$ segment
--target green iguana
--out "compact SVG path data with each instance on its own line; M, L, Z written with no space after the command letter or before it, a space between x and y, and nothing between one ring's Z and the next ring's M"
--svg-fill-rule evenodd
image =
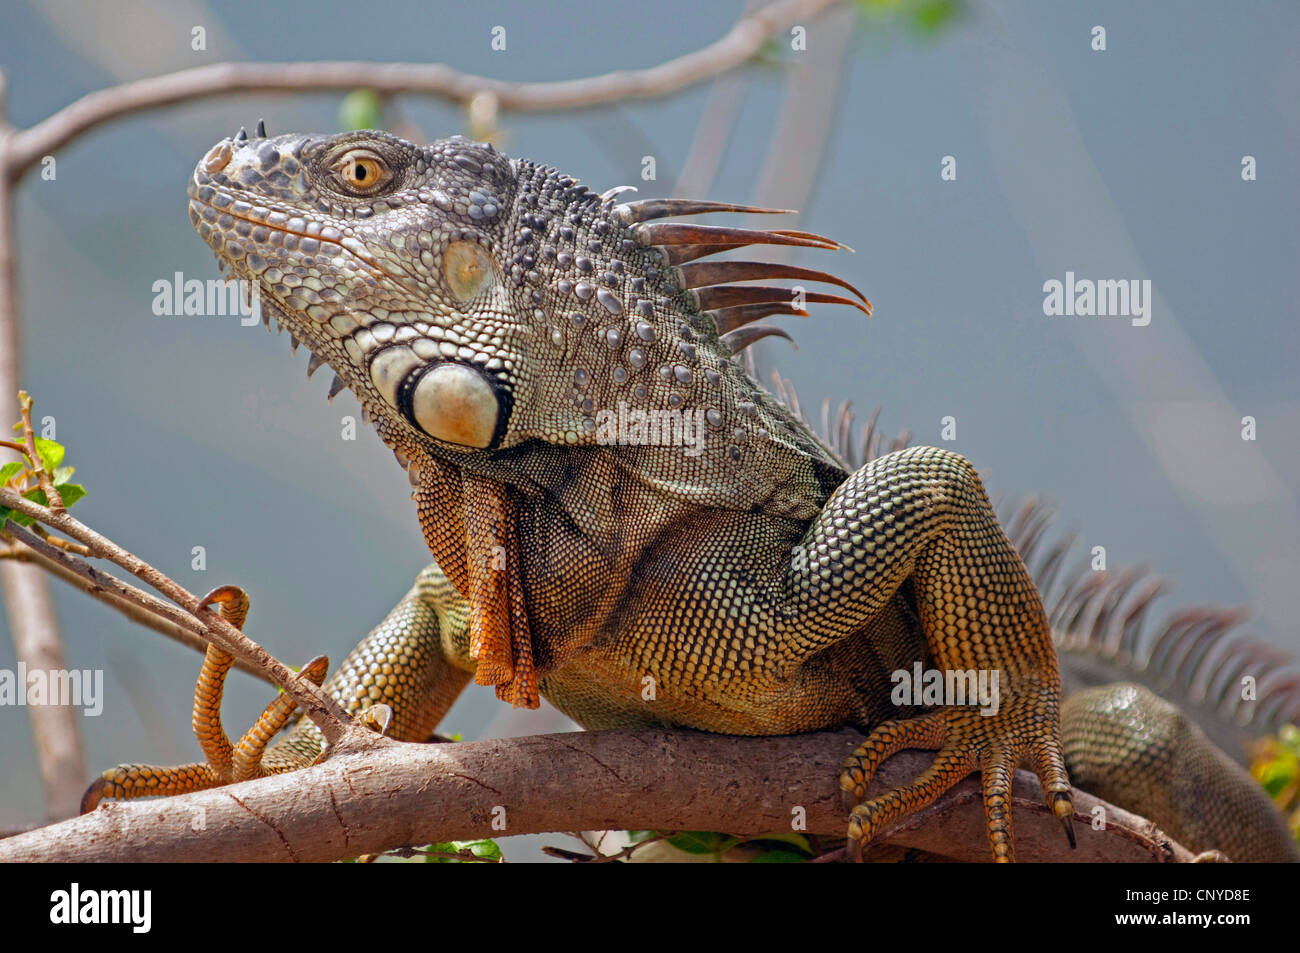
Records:
M777 212L710 201L620 199L621 188L597 195L561 172L456 136L421 147L380 132L266 138L262 125L212 147L189 183L190 219L229 275L255 284L265 313L312 352L309 373L328 363L337 376L329 395L349 387L412 481L421 529L437 563L345 662L328 687L353 713L390 705L394 738L425 741L471 676L513 705L535 707L542 695L584 727L675 726L739 735L789 734L854 724L870 732L843 770L851 847L859 851L883 830L978 770L994 860L1013 860L1010 779L1023 761L1040 777L1047 803L1073 841L1070 772L1082 786L1152 819L1196 851L1217 848L1242 859L1296 859L1295 845L1261 789L1164 701L1136 685L1083 693L1062 718L1057 652L1040 593L968 461L948 450L913 446L870 458L855 471L788 406L761 388L734 355L776 328L752 323L769 314L805 314L804 302L871 306L856 288L824 272L774 263L702 259L757 243L838 250L841 244L811 233L661 221L701 213ZM265 745L293 710L280 699L236 749L225 739L216 710L229 657L209 650L194 715L207 763L168 769L129 765L104 773L85 800L185 792L309 764L321 754L320 734L304 719L273 748ZM891 700L891 674L914 666L996 677L995 712L969 704L900 707ZM867 800L866 787L881 760L906 747L936 750L934 765L911 784ZM239 625L248 600L229 587L207 597ZM749 284L764 279L833 283L850 296Z

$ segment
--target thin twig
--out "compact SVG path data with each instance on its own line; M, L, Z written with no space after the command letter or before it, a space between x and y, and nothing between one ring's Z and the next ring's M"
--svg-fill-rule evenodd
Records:
M90 555L89 548L81 544L49 535L38 523L31 528L43 541L57 548L73 554L84 556Z
M392 64L345 61L302 63L223 63L175 72L90 93L27 130L15 133L7 145L6 173L15 180L43 156L51 154L88 129L123 115L212 96L243 92L293 92L367 88L382 94L421 93L468 105L475 96L486 93L495 96L500 110L549 111L576 109L628 100L661 97L735 69L757 56L769 36L814 17L843 0L782 0L739 18L722 38L698 50L646 69L614 72L566 81L529 83L511 82L460 72L444 64L401 63Z
M329 744L341 741L351 722L339 705L318 687L302 678L214 612L199 610L199 598L158 570L112 541L86 526L66 512L58 513L27 500L11 489L0 487L0 504L24 514L85 544L95 557L107 559L148 584L204 624L204 637L238 658L245 658L262 668L290 695L321 730Z
M166 602L94 567L66 551L66 547L75 545L89 552L89 548L49 536L38 526L22 527L9 520L3 528L21 544L0 550L0 558L31 563L55 575L119 612L132 621L159 633L200 653L205 653L208 644L201 621ZM246 659L236 657L235 667L270 684L276 684L269 674Z
M58 514L66 511L61 495L55 488L52 475L45 470L42 459L35 444L35 435L31 420L33 404L33 400L26 391L19 391L18 395L23 433L27 454L32 471L45 495L50 509Z
M844 862L849 859L847 848L840 847L816 856L810 859L809 863L833 863Z
M397 856L406 857L419 856L452 860L456 860L464 862L493 863L504 863L504 858L498 859L476 855L468 848L453 852L416 848L404 848L388 852Z

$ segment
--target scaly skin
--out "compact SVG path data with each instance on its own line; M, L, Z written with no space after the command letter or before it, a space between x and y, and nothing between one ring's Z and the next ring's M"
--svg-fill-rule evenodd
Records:
M1068 829L1072 811L1060 735L1060 682L1051 633L1037 590L967 460L943 449L912 448L884 456L849 475L825 445L730 358L765 330L749 323L765 313L803 313L788 290L719 284L765 277L843 281L803 269L692 260L753 242L840 247L820 236L652 222L664 216L737 209L701 203L628 203L595 195L553 170L456 137L420 147L381 133L245 139L242 133L210 150L190 182L190 218L231 275L256 282L264 310L336 371L410 475L422 531L442 573L431 568L385 624L354 655L330 685L353 699L392 705L398 738L426 738L471 673L514 705L535 706L541 694L586 727L668 725L735 734L785 734L852 724L871 731L840 779L852 803L850 843L858 849L973 771L981 771L992 858L1014 859L1009 780L1022 759L1039 775L1049 804ZM889 700L889 673L920 659L940 669L997 671L1002 698L996 715L950 706L905 719ZM611 445L606 411L699 412L698 444ZM903 746L938 749L935 766L912 784L864 802L866 787L879 761ZM390 660L399 643L414 661L408 681L356 691L367 654ZM301 727L267 755L301 764L316 756L310 729ZM816 292L803 300L866 304Z
M1227 757L1180 710L1139 685L1122 684L1089 690L1072 696L1065 705L1063 716L1067 762L1076 784L1102 798L1123 804L1136 803L1174 839L1196 851L1220 850L1230 859L1269 862L1296 862L1300 857L1285 820L1250 774Z
M276 696L249 730L233 746L226 735L219 715L226 677L235 657L214 645L208 646L196 689L192 724L206 761L181 766L161 767L138 764L125 764L104 773L91 784L83 796L80 809L84 814L105 797L122 799L146 796L180 794L263 777L309 765L319 752L320 744L311 758L303 761L304 748L279 744L274 751L267 751L268 742L287 724L297 708L287 695ZM201 600L199 610L218 605L226 619L237 628L242 628L250 603L246 593L234 586L216 588ZM302 674L317 685L322 685L329 661L320 655L303 666Z

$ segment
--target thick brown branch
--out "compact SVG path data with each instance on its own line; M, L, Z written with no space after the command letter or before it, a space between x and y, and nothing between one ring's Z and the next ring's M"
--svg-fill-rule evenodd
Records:
M122 115L212 96L243 92L295 92L369 88L382 94L425 93L467 105L477 94L492 94L502 110L551 111L580 108L633 99L664 96L734 69L753 58L772 34L814 17L842 0L781 0L740 18L722 38L692 53L646 69L615 72L573 80L535 83L509 82L460 72L444 64L347 62L283 63L225 63L185 70L90 93L31 128L14 134L8 145L7 173L15 179L34 163L92 127Z
M795 818L803 815L807 832L841 837L847 828L837 781L840 764L863 737L851 730L796 736L749 738L653 729L574 733L438 745L399 744L356 732L326 763L299 772L170 799L103 806L92 814L0 841L0 861L329 860L447 840L584 829L716 830L743 835L790 831ZM1058 821L1044 809L1036 779L1021 771L1014 787L1019 860L1141 861L1190 859L1191 855L1144 820L1076 790L1078 850L1070 851ZM969 779L890 835L893 844L922 848L959 860L988 861L989 851L977 779ZM885 762L872 791L908 783L932 761L933 753L905 752ZM1098 804L1106 810L1107 828L1094 831L1087 820Z

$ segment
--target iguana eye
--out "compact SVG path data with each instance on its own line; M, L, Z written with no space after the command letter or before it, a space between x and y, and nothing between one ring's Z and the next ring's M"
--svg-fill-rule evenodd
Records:
M390 181L393 175L386 162L379 155L367 150L351 150L339 158L332 167L335 177L345 190L354 194L365 195L373 194Z
M443 272L446 284L458 301L465 301L474 297L484 289L493 278L492 262L488 251L480 245L471 241L458 240L450 243L442 257Z

